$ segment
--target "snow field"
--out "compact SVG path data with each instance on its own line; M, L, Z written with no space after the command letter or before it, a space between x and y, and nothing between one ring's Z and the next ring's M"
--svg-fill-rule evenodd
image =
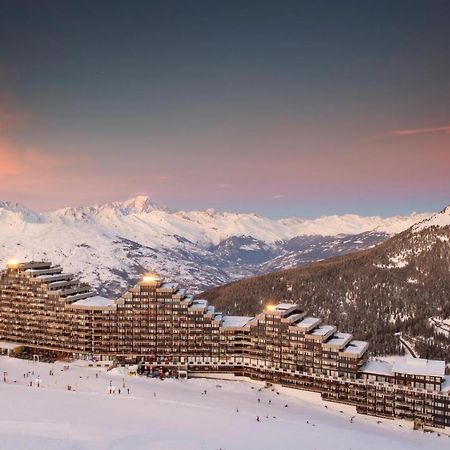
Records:
M259 383L213 379L159 380L127 376L121 368L108 372L104 369L88 368L81 362L70 364L69 370L64 370L65 363L47 364L0 357L0 450L64 450L133 449L172 450L317 449L449 449L450 440L446 435L415 433L409 423L368 417L357 415L351 424L350 418L355 415L354 407L322 402L318 394L282 388L266 389ZM111 384L115 389L115 394L108 393ZM7 383L2 382L5 371ZM71 385L73 390L67 391L67 385ZM36 385L39 376L40 388Z

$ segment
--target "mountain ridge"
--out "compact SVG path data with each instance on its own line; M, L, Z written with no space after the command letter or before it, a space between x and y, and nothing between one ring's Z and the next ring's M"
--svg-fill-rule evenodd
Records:
M250 213L217 212L211 209L203 211L173 211L144 195L121 202L111 202L92 206L70 207L44 213L37 213L17 203L0 201L0 264L4 265L9 258L51 260L64 266L66 270L74 272L104 295L118 295L146 270L157 271L171 279L175 279L196 292L243 277L287 267L292 267L332 256L366 248L381 242L400 229L404 229L429 214L415 214L383 218L377 216L365 217L355 215L325 216L315 219L288 218L282 219L270 219Z

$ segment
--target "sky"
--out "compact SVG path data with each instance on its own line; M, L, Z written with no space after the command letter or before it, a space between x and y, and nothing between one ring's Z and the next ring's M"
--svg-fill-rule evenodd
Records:
M450 203L450 2L444 0L348 1L180 1L22 1L0 0L0 200L17 201L39 211L120 200L144 194L175 209L215 209L221 211L249 211L273 217L352 213L387 215L439 210Z

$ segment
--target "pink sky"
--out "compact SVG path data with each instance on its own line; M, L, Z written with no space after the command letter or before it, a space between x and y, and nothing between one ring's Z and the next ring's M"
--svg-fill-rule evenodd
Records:
M206 130L204 135L196 135L187 140L182 136L167 134L149 142L147 148L140 142L110 142L107 138L96 143L71 140L68 145L63 141L57 151L54 145L47 147L37 146L16 137L28 127L46 128L38 119L35 123L30 116L2 109L0 113L0 199L18 201L38 210L47 210L70 205L88 204L126 198L139 194L147 194L171 206L187 208L200 206L232 209L233 203L250 210L252 204L308 203L334 200L342 198L357 202L365 199L402 199L438 197L449 189L450 157L450 135L447 126L425 127L397 130L371 128L365 132L343 129L336 125L316 129L291 122L262 123L246 130L229 128ZM75 151L76 144L82 146L84 151Z

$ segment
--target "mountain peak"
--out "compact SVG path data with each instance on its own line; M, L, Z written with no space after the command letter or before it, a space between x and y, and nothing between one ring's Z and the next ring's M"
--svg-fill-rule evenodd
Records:
M149 196L143 195L139 195L135 197L127 200L121 203L124 209L129 213L143 213L150 212L154 210L164 209L164 208L152 200Z
M437 213L432 215L428 218L420 222L413 226L413 231L416 232L432 227L441 227L450 226L450 205Z
M17 202L4 201L0 201L0 213L11 213L19 216L26 222L35 222L40 220L39 214L31 210L22 204Z
M122 215L127 215L148 213L157 210L167 211L167 208L155 202L148 196L142 195L137 196L124 201L115 201L101 205L97 206L96 209L100 211L111 210Z

